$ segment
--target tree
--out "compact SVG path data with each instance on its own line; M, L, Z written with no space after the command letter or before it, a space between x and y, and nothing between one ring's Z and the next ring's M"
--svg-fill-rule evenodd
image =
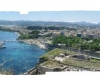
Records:
M67 40L67 37L62 35L57 35L59 36L55 36L53 39L53 43L54 45L61 44L66 44Z

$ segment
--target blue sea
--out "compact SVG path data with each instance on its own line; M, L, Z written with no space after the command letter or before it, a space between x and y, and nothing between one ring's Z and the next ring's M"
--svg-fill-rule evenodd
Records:
M36 65L38 61L40 56L46 52L45 50L41 49L36 45L31 45L24 43L19 42L15 39L17 39L18 35L13 32L10 32L0 31L0 40L4 40L2 41L9 40L16 40L15 42L5 42L5 45L3 45L7 47L3 49L0 49L0 70L6 69L7 71L7 69L14 70L14 71L17 75L21 73L23 73L32 68Z

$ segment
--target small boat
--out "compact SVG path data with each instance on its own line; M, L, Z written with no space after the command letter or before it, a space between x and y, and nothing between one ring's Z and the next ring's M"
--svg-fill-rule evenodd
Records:
M14 49L16 49L15 47Z
M0 48L1 49L5 48L7 47L3 46L1 47Z
M0 49L7 48L3 45L5 45L5 42L1 41L0 42Z
M6 48L4 45L3 48Z

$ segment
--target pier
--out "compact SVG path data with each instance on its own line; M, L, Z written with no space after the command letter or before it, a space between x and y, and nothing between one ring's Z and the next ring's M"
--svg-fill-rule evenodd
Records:
M3 40L5 41L1 41L4 42L17 42L17 40Z

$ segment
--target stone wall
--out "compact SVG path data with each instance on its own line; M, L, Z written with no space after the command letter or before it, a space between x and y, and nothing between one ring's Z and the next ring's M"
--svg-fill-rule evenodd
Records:
M42 66L38 66L37 68L38 70L38 74L45 74L45 72L53 72L54 69L47 68Z

